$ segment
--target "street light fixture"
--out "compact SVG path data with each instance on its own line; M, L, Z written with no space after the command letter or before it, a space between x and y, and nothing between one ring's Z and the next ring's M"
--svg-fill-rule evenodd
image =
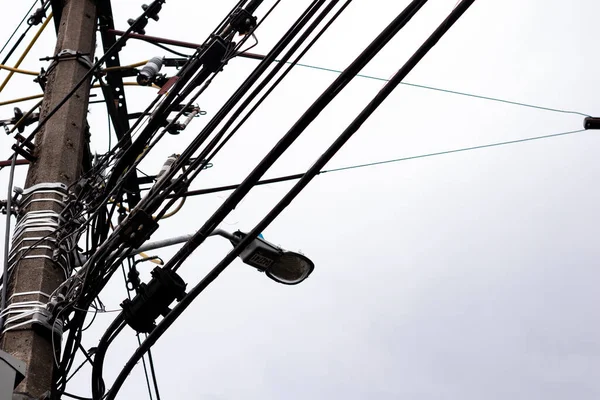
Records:
M304 255L289 251L284 250L277 246L268 242L261 237L256 238L241 252L240 257L243 262L265 273L268 277L277 282L288 285L294 285L302 282L311 274L314 269L314 263ZM229 239L235 247L247 234L238 231L233 234L234 240Z
M137 332L148 333L152 332L156 326L155 322L159 315L165 316L170 312L169 305L176 299L180 302L186 295L186 285L182 278L173 270L162 267L156 267L152 272L152 279L147 283L137 284L135 288L137 295L132 299L126 299L122 303L124 321ZM277 282L288 285L295 285L305 280L314 271L314 265L312 261L301 254L284 250L260 237L256 237L240 252L239 257L247 264L265 273L268 277ZM194 235L185 235L155 242L147 243L132 251L129 255L135 254L188 241ZM235 247L248 235L240 231L232 233L216 228L209 236L221 236L229 240Z
M285 250L267 241L260 237L256 237L239 255L243 262L263 272L271 279L277 282L288 285L294 285L302 282L311 274L314 269L314 264L310 259L303 255L298 253ZM134 250L132 254L136 254L163 247L169 246L188 241L193 235L190 234L159 241L147 243ZM235 246L248 235L240 231L233 233L220 229L215 229L209 236L221 236L227 239Z

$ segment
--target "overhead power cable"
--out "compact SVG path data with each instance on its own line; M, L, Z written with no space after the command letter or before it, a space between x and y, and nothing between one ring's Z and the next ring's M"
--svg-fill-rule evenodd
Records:
M31 49L37 41L40 36L47 26L52 19L53 15L54 14L50 13L28 45L17 62L15 63L14 68L17 69L28 54ZM8 75L0 86L0 93L4 89L14 74L11 70Z
M258 181L318 116L342 91L352 80L392 39L412 18L425 4L428 0L413 0L361 53L335 80L304 113L281 139L259 163L238 188L229 196L212 216L204 223L191 240L186 243L171 259L164 268L177 270L183 262L209 235L238 204L249 192Z
M198 66L194 64L202 63L207 53L203 51L200 57L192 60L188 70L181 69L179 80L175 84L172 91L168 93L164 101L144 128L133 143L128 147L117 161L110 175L106 186L110 191L118 184L116 183L128 178L123 173L131 164L132 160L140 154L158 128L162 126L160 115L168 109L173 101L179 102L188 95L190 90L202 83L212 71L204 68L192 79L190 74L194 73ZM189 153L193 153L207 138L204 134L215 127L209 129L216 120L224 117L223 112L219 111L208 124L201 134L199 134L178 159L170 171L175 171L179 168L175 164L186 162L189 158ZM257 80L267 67L265 62L258 65L255 70L236 91L222 108L232 108L235 104L249 89L248 82ZM279 3L279 1L273 5L268 13L254 29L256 29ZM180 89L189 79L194 84L184 89ZM277 50L272 59L276 58L284 48ZM288 32L286 41L294 38ZM164 135L167 128L164 128L160 136ZM165 181L171 178L166 176Z
M279 142L248 176L243 183L203 225L196 233L164 267L168 270L176 270L187 257L208 237L210 233L241 200L260 178L300 135L319 114L347 85L358 73L410 20L428 0L413 0L402 13L397 16L367 47L350 65L304 114ZM229 253L227 264L220 263L198 284L169 312L132 356L117 377L111 389L107 394L107 400L114 399L126 378L138 361L192 302L200 292L222 272L230 262L231 253ZM118 324L122 314L113 322L113 326ZM236 246L235 251L240 251L241 246ZM103 338L106 342L110 338Z
M255 89L232 115L228 121L205 147L196 159L201 164L197 167L190 165L190 169L196 170L186 179L193 180L227 143L273 91L278 86L294 67L296 62L300 60L315 44L345 10L352 0L347 0L318 32L283 73L277 79L254 104L252 107L224 139L222 139L226 132L241 114L260 93L285 65L281 64L276 65L262 83L258 85ZM284 59L290 59L295 52L299 49L302 44L320 24L327 14L332 11L338 1L329 3L325 11L318 16L300 38L289 50L285 55ZM173 200L166 205L165 210L172 206Z
M359 130L361 126L376 110L406 76L412 70L474 2L476 0L463 0L450 14L446 19L407 62L382 89L335 141L319 158L300 180L247 235L236 244L234 249L197 284L186 295L164 318L150 334L147 340L138 348L117 377L108 396L109 400L115 397L111 395L115 388L118 389L135 364L151 346L185 310L199 294L215 280L268 225L277 218L280 214L310 182L355 133ZM190 241L199 240L197 232ZM170 260L165 269L172 265ZM189 248L183 251L189 252ZM184 247L190 243L189 240Z
M37 0L34 0L34 2L21 21L7 40L0 50L0 54L2 54L13 38L21 27L25 21L31 14L37 3ZM7 61L12 53L26 34L31 29L32 25L28 25L26 30L15 44L8 54L3 62L4 63Z

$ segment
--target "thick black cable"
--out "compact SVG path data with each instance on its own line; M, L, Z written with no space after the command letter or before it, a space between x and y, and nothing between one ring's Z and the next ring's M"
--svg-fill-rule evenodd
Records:
M146 42L151 44L164 50L180 57L188 58L192 56L191 55L182 53L172 49L169 47L162 44L151 41L146 41Z
M105 259L118 254L124 254L127 247L126 244L121 243L119 249L115 250L111 245L121 242L117 234L112 236L114 237L107 242L109 242L97 251L88 262L89 265L85 269L83 276L83 282L82 286L87 289L82 292L83 294L78 301L83 309L87 308L87 305L94 294L101 290L108 281L116 268L113 267L121 263L123 257L118 256L117 262L111 262ZM101 264L109 265L109 268L102 268L99 276L95 271L91 281L87 282L94 265L99 265ZM265 16L254 29L259 26L280 2L282 0L278 0L265 15ZM245 40L243 40L237 45L241 46ZM95 257L99 254L99 260Z
M153 400L152 389L150 383L150 379L148 373L148 369L146 363L145 358L142 358L142 362L144 373L147 388L149 397L150 400ZM131 301L131 293L127 285L128 279L125 270L125 266L122 262L121 267L123 277L128 299ZM132 257L127 257L128 266L130 271L132 267ZM142 342L140 338L140 334L136 332L136 337L139 347Z
M118 264L118 262L110 263L103 259L111 255L122 254L125 250L126 245L122 245L120 250L115 251L111 248L110 243L100 250L100 249L94 254L93 258L95 258L97 254L101 253L101 260L88 260L89 265L103 263L111 266L102 270L106 271L104 278L101 282L97 282L86 284L90 269L88 266L85 270L84 284L89 288L94 288L90 293L94 293L100 290L106 283L113 271L114 271L113 266ZM270 14L276 5L281 1L279 0L270 9L267 14ZM324 0L316 0L312 3L316 4ZM118 235L113 234L117 239L114 240L119 241ZM144 200L137 206L139 207L143 204ZM117 229L117 232L120 228L121 224ZM275 58L278 54L274 54ZM83 305L82 308L86 308ZM257 69L261 66L259 65Z
M78 400L93 400L93 399L85 397L80 396L66 392L63 392L62 395L64 396Z
M233 190L237 189L241 184L236 184L232 185L222 186L218 187L205 189L194 190L188 191L180 195L172 195L168 197L176 198L189 197L208 194L226 191ZM303 177L304 173L299 174L289 175L276 178L262 180L256 183L255 187L256 186L284 182L293 180L297 180Z
M149 348L148 353L148 358L154 387L156 396L156 399L159 400L161 399L158 384L156 372L155 370L153 358L151 350ZM140 341L139 345L140 347L142 343Z
M321 170L326 164L385 100L406 76L476 0L463 0L440 26L426 41L409 60L394 76L358 116L307 172L304 176L255 228L236 245L234 249L197 285L185 296L161 322L144 343L134 354L116 380L113 386L112 392L130 371L129 367L135 365L135 360L142 356L145 350L149 349L150 347L197 296L240 254L255 237L275 219ZM109 398L113 398L109 392Z
M240 100L266 69L270 66L270 62L261 62L244 82L229 99L221 109L211 120L203 130L192 142L166 174L163 182L170 180L173 174L180 169L182 165L186 163L197 149L217 126L221 121ZM107 190L111 190L115 185L123 172L131 163L130 160L138 154L145 143L150 132L144 131L120 159L114 167L107 184ZM295 36L294 32L300 29L298 25L302 20L307 11L305 13L272 49L266 57L274 59ZM162 184L158 184L147 198L148 200L153 193L162 190ZM314 0L307 10L309 10L323 0ZM137 207L142 207L147 201L142 200ZM173 97L179 96L174 88L173 93Z
M56 387L55 390L59 393L63 393L66 387L66 380L75 358L77 348L80 346L82 334L82 328L88 312L82 311L75 312L71 321L72 326L69 327L69 335L64 347L62 359L54 372L55 377L54 382L61 385Z
M148 370L145 358L143 356L142 358L142 362L144 373L147 388L149 397L150 400L153 400L151 384L150 383L150 379L148 374ZM137 332L136 337L138 344L138 346L140 346L142 342L140 338L139 333L138 334Z
M310 182L360 128L365 121L369 118L402 81L466 11L476 0L462 0L460 4L454 9L446 19L392 78L334 142L311 167L307 172L279 202L235 247L202 281L191 290L182 301L175 306L173 310L161 323L174 320L187 307L184 303L188 305L213 281L226 269L257 236L267 228ZM168 318L174 313L174 318Z
M94 386L97 394L98 393L99 393L102 388L102 387L98 382L99 377L101 377L101 367L96 367L97 369L100 368L100 371L97 370L96 375L94 378L95 382ZM98 282L100 283L95 283L93 287L96 289L97 287L101 287L106 283L104 282ZM117 251L113 254L121 254L121 251ZM89 269L89 267L86 271L86 276L88 275ZM274 53L274 57L278 56ZM109 254L105 254L104 257L105 257ZM317 0L315 0L315 3L317 3ZM100 348L99 346L99 350L100 352ZM321 1L322 3L322 0L318 0ZM85 282L85 277L84 280ZM91 286L91 281L90 284Z
M164 268L177 270L183 261L195 250L239 203L266 172L330 103L368 63L410 20L428 0L413 0L369 45L321 95L309 108L245 179L241 184L225 201L194 235L171 259Z
M209 41L213 39L217 32L222 31L230 31L231 27L226 30L223 26L228 22L235 11L242 6L247 1L243 0L237 3L237 4L223 20L208 38L203 45L199 45L196 54L192 57L197 63L205 55L207 50L209 47ZM147 115L155 116L164 110L158 108L151 113L148 112L152 107L151 105L135 123L130 132L134 130L140 121ZM206 88L210 82L216 75L216 73L207 81L206 81L202 89L194 95L192 99L188 101L186 107L191 105L195 100ZM175 122L184 112L184 107L179 112L175 118L164 128L160 136L155 142L157 142L162 136ZM254 27L252 31L258 28L266 18L277 6L282 0L277 0L261 21ZM173 93L173 92L178 93L181 89L182 84L183 80L179 78L174 87L168 92ZM200 67L198 66L191 68L189 62L181 69L183 70L192 68L192 74ZM121 182L130 175L132 169L120 178ZM178 95L180 101L174 101L169 107L173 106L175 103L179 104L182 99L181 95ZM153 132L148 133L144 131L138 136L143 136L147 134L151 137ZM246 37L239 42L238 46L240 46L246 41L247 37ZM166 115L174 110L169 110L164 113L163 119L166 119ZM136 167L141 160L135 160L133 167ZM226 62L225 59L217 72L220 71ZM121 155L121 158L127 159L130 157L126 155ZM104 165L109 158L104 157L103 161ZM113 170L113 176L114 174L115 169L121 169L121 167L116 166ZM132 153L131 148L123 148L131 153ZM256 6L262 2L262 0L255 2ZM179 72L178 78L182 77L182 72ZM150 145L147 150L151 149L155 145ZM198 77L194 77L194 82L198 81ZM110 197L112 193L109 192L106 197ZM162 96L159 95L154 103ZM127 164L124 160L119 160L119 162L123 162ZM154 129L155 133L160 126ZM142 154L147 152L145 149ZM160 104L163 105L164 101ZM127 144L131 147L130 143Z
M104 392L104 383L102 377L102 373L103 365L107 349L112 341L122 330L126 325L123 313L121 312L115 319L107 329L103 335L98 345L94 360L92 371L92 396L93 400L102 400Z
M33 4L29 10L18 25L0 50L0 54L2 54L14 36L31 14L37 3L37 0L35 0ZM22 34L20 38L5 57L2 63L4 66L14 51L18 46L32 26L33 25L28 25L28 27L24 33Z
M248 177L234 193L241 193L242 186L253 186L263 173L262 169L266 166L265 171L279 156L279 152L286 149L293 142L292 138L299 135L318 114L349 82L391 39L416 13L426 2L426 0L412 2L368 47L323 94L274 148ZM139 348L135 352L119 374L107 396L107 400L113 400L132 369L143 354L152 346L191 303L220 273L226 266L220 263L176 305L173 309L158 325ZM214 224L222 212L230 207L233 198L233 194L225 201L226 207L222 207L213 215L184 247L189 247L182 252L178 252L181 260L181 254L189 254L191 244L196 247L207 237L205 230ZM239 244L234 250L240 251Z
M287 52L282 59L269 74L254 90L233 114L227 122L197 157L195 162L190 165L190 169L196 169L187 180L192 181L226 144L286 77L296 64L313 46L322 36L345 10L352 0L346 1L322 28L287 68L246 114L239 122L223 141L221 141L226 132L241 114L285 65L292 56L308 38L337 4L337 0L329 3L323 12L319 14L298 40ZM158 217L162 216L167 210L171 208L175 200L171 200L158 215ZM181 187L176 180L170 187ZM166 193L172 192L167 188Z

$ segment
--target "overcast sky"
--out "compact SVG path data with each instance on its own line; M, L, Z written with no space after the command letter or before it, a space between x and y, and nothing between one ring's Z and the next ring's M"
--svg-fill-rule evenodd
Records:
M593 130L568 136L320 175L264 233L266 239L292 250L300 250L314 261L317 269L305 283L294 287L278 285L238 260L197 300L153 348L162 399L376 399L547 400L600 398L600 314L598 310L600 205L598 150L600 139ZM591 0L478 1L408 77L407 82L589 114L600 114L597 46L599 2ZM401 85L330 164L327 169L582 129L584 116L533 109ZM192 187L201 188L238 183L337 75L332 73L298 66ZM302 62L332 69L343 69L410 1L356 0ZM268 177L304 172L383 85L383 81L357 78L269 172ZM205 2L167 1L158 22L150 21L147 34L201 43L233 5L234 1ZM257 60L233 59L198 103L207 113L179 136L168 137L142 169L155 175L168 155L181 151L257 64ZM362 73L388 79L456 5L456 0L432 0ZM221 225L228 230L249 231L292 185L287 183L258 187ZM181 214L163 222L152 240L195 231L226 197L228 192L189 199ZM265 54L310 1L285 0L257 32L259 44L253 51ZM232 247L216 237L207 241L180 269L190 288ZM127 328L108 351L104 377L109 386L137 345L133 331ZM102 105L91 105L92 147L101 154L107 147L106 114ZM160 49L130 40L120 56L124 64L167 54ZM53 54L55 36L50 28L21 67L38 71L40 57ZM29 76L17 76L0 95L0 101L40 92ZM147 399L143 370L139 364L120 393L122 399ZM139 16L141 1L113 1L117 29L126 30L126 19ZM17 1L3 15L0 38L6 38L30 5ZM101 298L111 311L127 296L121 276L117 274ZM155 94L149 88L127 88L130 112L141 111ZM104 313L84 336L84 347L93 347L116 314ZM90 368L85 368L72 382L68 391L85 396L90 394ZM2 159L9 158L11 139L0 137ZM12 106L0 107L0 120L12 116ZM257 13L261 17L273 2L266 0ZM0 183L5 187L9 171L0 171ZM166 260L176 249L155 252ZM25 171L20 169L16 185L22 186ZM140 264L146 278L153 265Z

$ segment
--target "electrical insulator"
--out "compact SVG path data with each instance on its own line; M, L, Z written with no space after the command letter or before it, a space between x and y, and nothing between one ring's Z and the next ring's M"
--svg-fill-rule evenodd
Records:
M43 8L38 8L29 18L27 22L30 26L38 25L42 22L44 17L46 16L45 11Z
M151 7L154 7L152 11L146 16L158 22L159 18L158 14L161 10L162 6L159 1L156 3L151 5L143 4L142 7L143 10L146 11Z
M171 168L172 166L179 157L179 154L171 154L173 155L169 156L163 165L156 177L158 183L162 178L163 176L167 174L167 173Z
M150 86L153 82L157 76L161 69L163 65L163 59L159 57L154 57L149 60L139 73L137 77L137 81L139 85L146 86Z

